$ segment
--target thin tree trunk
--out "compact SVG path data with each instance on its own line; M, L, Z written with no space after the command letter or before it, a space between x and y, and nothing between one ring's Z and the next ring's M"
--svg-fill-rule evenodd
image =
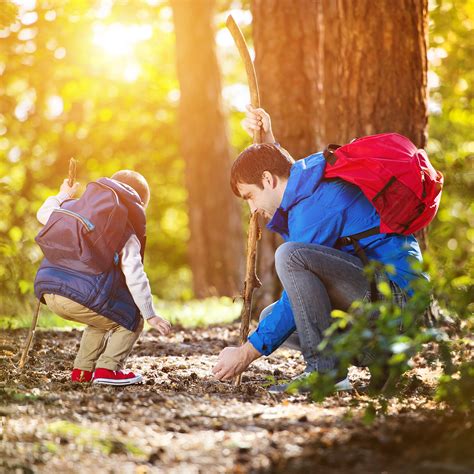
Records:
M213 295L236 295L240 289L243 272L243 258L244 254L241 215L237 200L233 197L229 187L229 176L231 161L226 123L222 109L220 72L216 58L213 21L214 0L174 0L172 4L176 34L177 66L181 94L180 107L181 149L186 165L186 184L188 196L190 236L189 245L189 257L193 278L194 293L198 298Z

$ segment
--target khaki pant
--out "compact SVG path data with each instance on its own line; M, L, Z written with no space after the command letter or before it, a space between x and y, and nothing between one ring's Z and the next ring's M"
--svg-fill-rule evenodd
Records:
M44 298L48 307L54 312L65 319L82 323L87 325L83 333L79 350L74 363L74 368L91 371L95 368L105 368L111 370L121 370L134 345L143 329L143 318L134 332L130 331L104 316L98 314L78 303L59 295L45 294Z

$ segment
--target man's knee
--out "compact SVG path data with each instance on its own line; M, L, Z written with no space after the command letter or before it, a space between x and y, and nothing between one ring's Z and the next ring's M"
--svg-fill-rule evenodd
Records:
M278 276L286 269L288 264L297 250L301 247L301 244L297 242L286 242L278 247L275 253L275 266Z

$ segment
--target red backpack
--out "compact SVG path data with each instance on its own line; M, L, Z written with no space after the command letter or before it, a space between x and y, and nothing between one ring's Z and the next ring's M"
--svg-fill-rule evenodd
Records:
M331 144L324 151L324 156L327 162L324 178L341 178L358 186L375 207L380 216L380 233L390 233L411 234L427 226L433 219L438 209L444 180L443 175L432 166L424 150L417 148L407 137L394 133L386 133L356 139L347 145L341 146Z

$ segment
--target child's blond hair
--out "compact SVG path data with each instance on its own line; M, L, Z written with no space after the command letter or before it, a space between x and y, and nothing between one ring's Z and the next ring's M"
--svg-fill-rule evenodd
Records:
M142 202L145 207L148 205L150 197L150 191L149 186L144 176L139 173L135 171L129 170L121 170L113 174L111 178L115 180L128 185L134 189L138 194Z

